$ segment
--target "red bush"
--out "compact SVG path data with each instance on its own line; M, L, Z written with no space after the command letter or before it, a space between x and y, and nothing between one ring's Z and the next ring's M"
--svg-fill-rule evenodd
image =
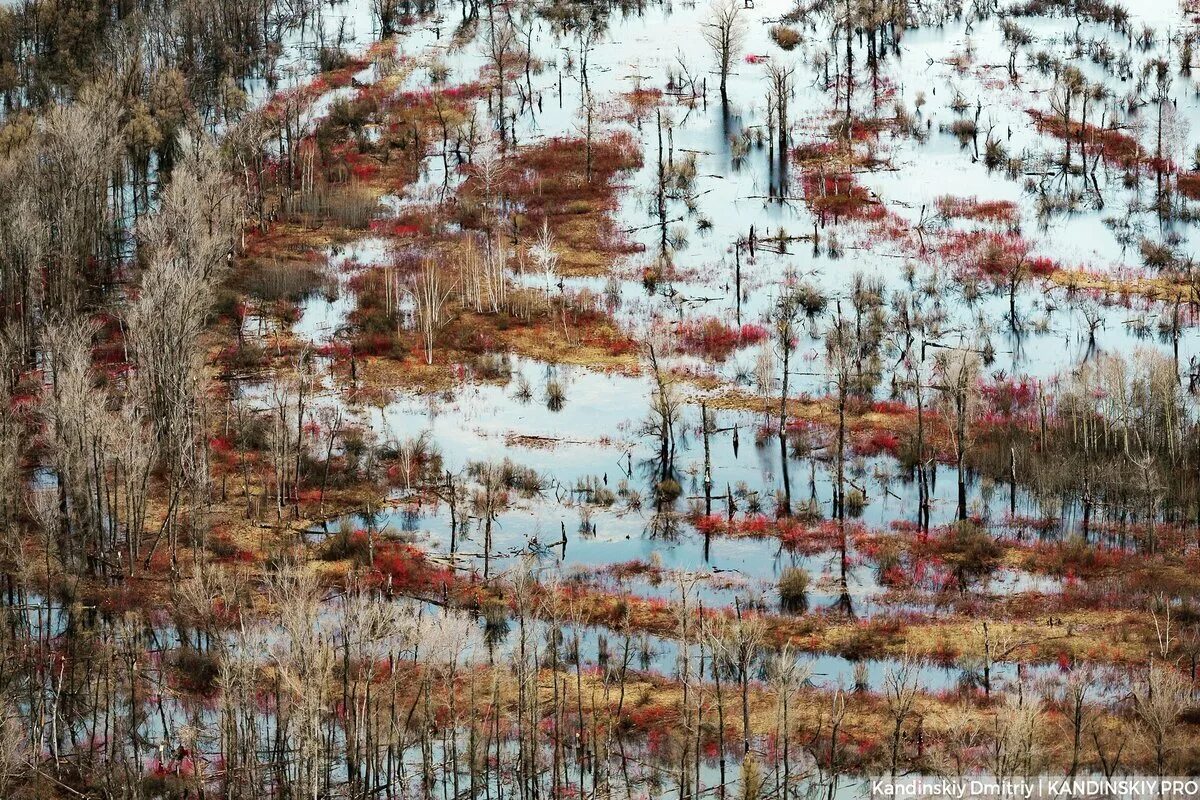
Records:
M738 327L729 325L713 317L684 321L678 326L679 348L682 352L719 359L726 359L734 350L766 340L768 334L765 326L754 324L745 324Z
M938 198L936 204L940 213L945 217L1014 225L1019 221L1019 210L1015 202L998 200L992 201L981 201L974 197L956 197L947 195Z

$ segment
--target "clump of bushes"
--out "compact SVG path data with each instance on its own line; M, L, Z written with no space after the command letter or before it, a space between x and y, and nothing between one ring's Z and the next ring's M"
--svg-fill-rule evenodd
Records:
M879 543L874 554L877 582L885 586L892 585L902 580L902 572L901 551L898 543L893 540L886 540Z
M532 398L532 389L529 380L522 372L517 375L514 397L523 403L529 402Z
M489 484L502 489L516 491L524 496L533 496L542 492L543 484L541 475L534 469L514 462L508 458L498 462L472 462L467 465L467 474L482 484Z
M782 609L789 612L802 612L807 609L807 591L809 584L809 576L806 570L800 567L787 567L782 572L778 580L778 590Z
M679 348L682 352L723 360L738 349L767 340L768 332L764 326L750 323L739 326L731 326L714 317L684 321L678 328Z
M793 508L793 516L796 521L802 524L812 525L824 520L824 515L819 501L815 498L809 498L796 504Z
M856 518L860 516L865 508L867 503L866 496L861 490L855 488L847 492L845 498L846 512L852 517Z
M660 501L665 502L672 502L680 496L682 492L682 488L676 480L670 478L660 481L655 487L656 493Z
M952 528L943 551L943 558L952 568L962 589L974 581L989 576L999 565L1004 550L981 525L970 520L965 520L955 524Z
M317 549L317 558L323 561L330 562L349 560L361 564L368 563L370 546L366 533L360 530L351 532L344 530L337 534L327 537Z
M504 353L485 353L474 361L475 375L482 380L500 380L505 382L511 378L512 372L512 365L508 355Z
M321 290L324 277L318 263L281 263L261 262L247 272L245 288L247 292L267 303L282 301L297 303Z
M325 46L318 49L317 58L318 66L320 73L329 72L341 69L349 65L352 61L350 54L343 48L332 46Z
M487 641L495 643L503 640L507 635L510 628L508 608L501 599L490 596L481 603L480 614L484 622L484 634Z
M802 38L800 33L797 29L787 26L781 24L777 24L770 29L769 33L773 41L782 49L786 51L792 50L800 43Z
M284 202L284 212L292 222L314 228L327 224L358 230L367 230L379 207L378 200L366 187L354 182L339 186L320 185L310 191L293 195Z
M185 647L177 650L172 659L172 666L178 675L181 686L186 690L205 694L211 693L216 687L216 682L219 672L219 667L217 659L214 655L200 652L190 647Z
M606 507L612 506L616 502L617 494L607 487L603 481L595 476L588 476L577 481L575 491L593 504Z
M959 140L960 144L965 145L976 137L978 131L976 122L971 118L954 120L949 127L948 131Z
M565 388L561 382L554 377L547 381L545 390L546 396L546 405L547 409L553 412L559 411L564 407L566 400L566 393Z

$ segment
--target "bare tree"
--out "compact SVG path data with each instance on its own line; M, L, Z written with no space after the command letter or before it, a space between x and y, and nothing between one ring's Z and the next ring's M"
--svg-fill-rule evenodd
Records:
M670 479L674 468L675 441L674 431L680 415L680 405L677 388L671 374L661 365L656 347L652 342L646 346L646 353L654 379L654 386L649 419L646 425L647 432L654 434L659 441L659 470L660 500L662 495L661 488Z
M1038 740L1043 714L1038 704L1030 702L1019 702L1010 697L1005 697L1003 702L995 707L991 720L990 740L986 760L987 769L998 780L1010 779L1020 774L1028 775L1032 773L1036 761L1040 756L1040 744Z
M211 144L198 141L175 170L174 178L165 194L160 211L147 221L141 233L150 265L143 276L140 293L126 311L127 334L137 362L136 384L138 397L154 424L164 451L176 459L188 451L193 440L202 434L195 428L203 361L200 335L204 332L215 295L216 281L222 276L233 247L237 194L224 175Z
M11 700L6 700L0 707L0 794L6 794L23 771L28 750L28 737L24 728L22 715Z
M50 424L51 455L57 476L59 545L63 560L74 567L82 565L103 549L102 535L103 511L93 487L97 485L98 475L93 453L100 445L103 434L103 408L96 403L95 385L98 377L92 367L90 353L95 327L89 322L77 319L52 322L44 331L43 341L49 362L52 387L42 404Z
M1180 741L1175 734L1180 716L1191 704L1191 687L1187 679L1170 663L1155 662L1149 667L1145 676L1133 693L1134 709L1139 725L1139 730L1153 754L1157 776L1165 775L1170 766L1173 754L1179 749Z
M473 514L480 522L484 535L483 543L484 579L490 578L491 555L493 547L492 539L493 527L500 513L508 507L508 496L505 463L501 462L488 461L469 464L467 469L479 484L471 496Z
M495 113L501 149L506 148L510 138L506 131L506 88L508 81L507 73L517 57L516 50L519 43L518 31L509 18L506 8L490 6L487 39L485 45L485 54L489 61L495 83L493 89L496 98ZM515 129L510 134L515 141Z
M702 26L702 35L712 51L717 64L720 80L720 89L722 104L728 104L727 87L727 79L734 63L738 57L744 44L746 33L745 25L741 15L741 5L735 0L714 0L710 8L708 19Z
M111 212L106 190L120 154L115 115L111 113L108 98L98 91L89 91L80 102L56 106L41 122L40 151L38 155L38 186L39 213L49 229L47 260L47 300L67 314L79 309L88 283L96 278L87 274L89 259L105 256L101 263L109 262L105 247L105 235L108 231Z
M1091 705L1089 694L1095 687L1095 670L1090 664L1080 664L1072 668L1061 688L1059 701L1062 707L1065 724L1071 737L1071 760L1067 774L1074 778L1079 768L1084 736L1090 733L1099 715L1098 709Z
M787 399L791 374L791 357L796 345L797 324L802 311L802 302L801 293L792 287L781 293L773 309L772 319L780 362L780 372L781 378L778 417L778 432L783 483L783 515L791 515L791 490L788 466L787 438Z
M371 8L374 17L380 26L380 34L383 39L396 34L396 28L404 3L400 0L371 0Z
M452 288L443 289L438 269L431 259L425 259L409 291L414 303L416 325L424 346L426 363L432 365L435 341L438 333L447 322L444 311L446 303L452 292Z
M985 694L990 698L993 688L992 676L996 664L1007 659L1020 644L1014 636L1011 627L1000 627L985 620L979 623L973 630L974 648L973 660L977 665Z
M40 201L34 173L36 161L27 151L0 161L0 246L0 278L3 288L3 317L10 324L16 324L16 331L12 334L18 348L17 353L21 361L31 361L34 357L37 313L44 307L46 287L42 275L42 267L51 248L49 238L51 230L39 207Z
M736 669L741 689L743 750L744 754L750 754L752 734L750 719L750 685L753 663L765 640L766 628L762 619L756 616L744 615L728 627L726 649Z
M777 142L781 163L785 162L787 153L789 128L788 119L788 101L792 91L792 80L796 65L774 60L767 64L767 74L770 86L770 95L775 111L774 116L777 128Z
M281 611L280 623L284 634L268 652L278 673L281 724L288 727L294 754L287 762L287 779L298 797L321 797L326 765L330 762L332 744L325 733L324 719L332 712L335 668L337 662L332 633L318 612L324 592L313 572L296 567L286 567L272 577L267 589L273 605Z
M911 711L918 692L918 671L916 666L907 654L899 663L888 667L883 677L883 689L889 712L893 724L890 748L890 774L893 780L897 776L903 741L903 726Z
M981 370L981 360L976 350L970 346L943 350L939 355L936 367L940 381L939 387L951 421L957 477L957 520L967 519L966 466L967 453L973 442L971 423L978 410L979 392L978 380Z
M778 766L779 771L777 797L790 797L792 778L792 760L793 756L791 706L796 694L811 676L811 668L797 660L796 653L786 644L781 650L773 655L769 663L769 685L776 698L776 737L779 751Z

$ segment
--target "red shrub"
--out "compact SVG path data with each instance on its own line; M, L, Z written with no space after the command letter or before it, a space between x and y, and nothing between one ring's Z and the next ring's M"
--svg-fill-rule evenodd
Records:
M683 352L724 360L735 350L765 340L768 334L764 326L753 324L745 324L739 327L731 326L713 317L683 321L678 327L679 341L679 349Z
M1015 225L1019 220L1019 209L1013 201L981 201L974 197L956 197L947 195L938 198L936 204L940 213L947 218L969 219L977 221Z
M888 430L878 430L871 433L865 441L861 440L857 441L854 446L855 452L865 456L875 456L886 453L895 457L898 453L900 441L896 433Z

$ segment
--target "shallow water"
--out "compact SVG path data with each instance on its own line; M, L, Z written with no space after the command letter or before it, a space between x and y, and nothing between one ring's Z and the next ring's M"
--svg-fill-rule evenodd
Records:
M735 314L733 243L754 228L760 244L753 260L743 248L741 322L764 322L787 275L802 275L836 300L847 296L853 273L877 277L889 293L927 286L925 303L942 311L945 340L985 342L995 350L988 373L1053 381L1100 353L1171 352L1172 342L1154 333L1171 310L1150 301L1111 302L1026 280L1017 297L1019 334L1008 316L1008 297L989 291L969 299L953 275L907 245L877 239L865 222L821 226L802 199L798 168L782 172L763 146L735 159L729 137L766 124L764 66L740 61L729 80L730 107L721 109L706 53L696 47L705 5L668 3L611 11L587 54L589 91L603 104L623 108L620 95L636 88L664 89L683 61L708 95L664 107L666 159L697 158L696 181L688 198L669 200L672 240L666 251L680 277L647 290L640 272L660 252L661 232L654 226L658 131L654 118L608 116L603 129L629 131L641 142L645 165L624 178L616 221L644 251L615 263L612 278L565 278L565 290L605 298L618 322L638 336L661 330L683 316L713 316L730 322ZM649 379L513 358L513 379L504 384L468 380L450 396L399 396L384 407L347 410L386 443L428 433L452 472L478 461L506 458L538 470L545 484L541 497L518 501L499 516L493 538L501 561L534 552L570 571L658 558L666 569L735 576L743 592L768 598L784 565L809 570L816 599L839 593L839 567L831 553L804 558L780 552L776 542L714 538L708 544L685 523L664 539L651 511L656 443L643 432L652 393ZM1052 76L1038 74L1020 55L1020 83L1008 83L998 17L916 26L904 33L899 50L880 63L890 97L873 109L869 85L860 85L855 112L888 114L892 102L901 103L927 131L921 139L884 132L876 145L886 167L855 175L891 213L915 226L942 195L1013 201L1036 254L1105 274L1138 266L1137 250L1121 244L1108 220L1127 216L1151 238L1177 234L1182 253L1191 246L1190 225L1158 222L1145 207L1152 177L1131 188L1103 162L1089 178L1050 175L1047 164L1065 145L1032 127L1027 109L1047 110ZM539 19L532 23L534 53L541 59L531 81L535 106L518 108L516 138L526 144L547 137L580 135L582 82L578 73L579 39ZM791 6L783 0L765 0L749 12L746 52L796 64L790 110L794 144L827 141L836 113L813 64L828 42L809 31L798 49L785 55L769 40L768 25ZM446 17L413 25L397 39L397 51L411 66L400 90L428 89L431 66L446 67L450 84L474 80L485 65L481 26L464 36L449 8ZM735 454L728 431L713 436L714 495L741 484L769 510L784 473L776 442L753 444L762 415L719 411L716 426L738 428L741 446ZM346 275L385 264L388 254L380 240L368 239L343 254L328 254L337 296L305 300L294 333L321 344L344 326L354 303ZM860 521L881 528L916 518L916 487L887 456L854 459L850 479L869 496ZM1075 61L1090 79L1125 85L1087 59L1075 58L1068 37L1106 42L1121 53L1126 41L1104 25L1043 16L1023 19L1041 48ZM1014 180L986 168L972 144L940 130L961 116L948 105L960 93L981 123L1029 166ZM411 508L397 489L397 506L373 523L412 534L433 551L449 550L449 514L444 507ZM677 467L686 505L702 495L703 456L698 409L688 405L677 428ZM416 183L385 201L384 215L440 201L458 176L444 173L440 153L430 153ZM834 480L823 460L788 459L794 501L813 498L827 514ZM744 384L753 373L757 345L717 362L676 355L671 364ZM640 508L594 506L574 495L571 488L593 478L614 491L622 481L642 497ZM1008 515L1008 489L971 479L971 510L994 522ZM857 605L868 612L881 588L852 552L846 581ZM934 485L933 524L954 520L953 471L939 467ZM994 592L1058 591L1057 581L1004 572L988 588ZM802 333L795 353L805 372L819 372L823 354L820 325ZM1176 75L1173 114L1191 120L1200 104L1191 77ZM1038 215L1038 195L1081 191L1081 205L1069 213ZM1178 344L1181 367L1200 354L1200 331L1187 314ZM1135 9L1134 17L1161 26L1181 18L1172 2ZM1018 489L1017 514L1073 516L1070 508L1050 508ZM809 374L793 379L793 393L824 394L824 378ZM560 411L547 410L544 391L552 379L564 385L567 399ZM1132 48L1132 70L1169 48L1160 36L1150 49ZM816 236L821 244L792 240L778 253L766 240L779 233ZM976 222L936 220L933 228L967 230ZM354 516L326 524L327 531L367 524ZM1099 321L1094 340L1085 332L1084 305ZM526 275L528 286L550 286L558 276ZM1147 143L1146 119L1129 118L1134 133ZM711 590L710 599L724 603L739 589ZM468 528L459 535L476 550L481 534ZM636 591L658 597L666 590L641 582ZM515 390L521 376L532 390L528 399ZM949 63L970 49L965 70ZM567 535L566 553L546 547ZM843 249L836 257L827 248L832 235ZM509 87L508 106L517 108L516 87ZM330 394L315 404L341 402ZM1116 116L1115 100L1102 113ZM486 100L476 110L487 120Z

